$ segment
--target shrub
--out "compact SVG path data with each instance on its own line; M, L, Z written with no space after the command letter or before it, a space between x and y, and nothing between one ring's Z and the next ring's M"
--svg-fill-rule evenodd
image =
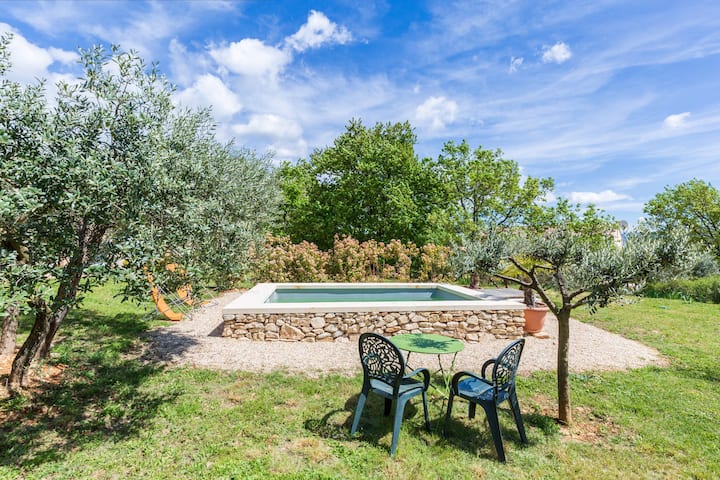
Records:
M305 241L294 245L288 237L267 235L264 247L253 254L254 267L252 276L254 281L283 282L319 282L334 281L341 282L410 281L414 280L429 281L452 280L451 269L449 265L450 248L427 244L420 249L412 243L404 243L398 240L391 240L388 244L371 240L363 242L348 236L335 236L333 247L330 251L322 251L315 244Z
M446 246L441 246L433 244L428 244L423 246L420 250L418 273L418 279L421 281L428 281L433 282L454 279L451 266L449 261L452 249Z
M677 279L660 282L649 283L643 290L643 295L650 297L669 298L677 298L709 303L720 303L720 276L714 276L706 277L695 279Z
M328 254L320 250L315 244L304 241L298 244L292 244L289 237L279 237L268 235L263 249L255 254L255 261L254 278L259 281L276 282L323 282L329 280L325 270L328 262Z

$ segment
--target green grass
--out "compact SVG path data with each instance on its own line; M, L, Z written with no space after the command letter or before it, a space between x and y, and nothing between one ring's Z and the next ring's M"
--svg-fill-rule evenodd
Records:
M143 309L115 301L110 285L89 296L84 309L69 316L53 351L52 363L66 365L62 383L40 385L32 399L22 397L0 400L0 478L309 478L499 478L720 478L720 327L718 306L661 299L642 299L634 303L602 310L586 321L657 347L669 360L669 368L646 368L628 372L591 372L571 377L575 425L563 430L554 423L555 377L550 371L519 378L519 396L531 445L521 446L507 409L500 414L509 463L497 463L490 435L481 411L473 422L461 417L466 409L457 407L448 440L438 434L443 404L437 399L431 403L432 434L422 429L422 409L416 401L407 408L396 458L390 460L391 419L382 416L382 401L371 395L357 436L349 436L349 428L362 379L334 376L312 379L280 372L264 375L242 372L223 372L185 368L163 368L142 358L142 332L149 328Z

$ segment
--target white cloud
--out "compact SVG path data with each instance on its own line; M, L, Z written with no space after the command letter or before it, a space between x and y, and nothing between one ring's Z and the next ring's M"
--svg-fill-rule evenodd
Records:
M418 121L423 124L428 125L431 129L436 130L445 127L445 125L454 121L458 108L456 101L450 100L443 96L437 97L432 96L428 98L425 102L417 107L415 112L415 116Z
M66 64L76 61L79 57L76 53L56 48L44 49L30 42L14 28L4 23L0 23L0 34L12 33L13 37L8 47L12 66L8 74L9 79L23 83L32 83L39 78L49 79L54 76L47 69L55 62Z
M46 49L54 61L65 64L71 64L76 63L79 59L79 54L75 52L64 50L57 48L51 47Z
M226 46L210 49L210 56L219 64L234 73L249 76L267 76L273 79L279 74L292 59L290 53L271 46L265 45L261 40L248 38L233 43Z
M682 112L684 113L675 114L667 116L662 123L667 127L672 129L676 129L685 125L686 121L690 116L690 112Z
M321 12L311 10L308 16L307 22L294 34L286 39L287 44L296 50L301 52L309 48L315 48L325 43L332 43L345 44L352 40L352 36L345 26L339 26L331 21Z
M521 66L523 64L524 58L520 57L517 58L513 56L512 55L508 72L513 73L517 71Z
M211 74L206 74L200 76L192 86L180 92L175 96L176 100L184 106L199 108L211 106L215 118L218 120L228 119L238 112L242 110L243 106L236 94L231 91L223 82L221 79Z
M306 141L302 139L298 139L294 141L279 142L267 146L268 150L273 153L273 160L278 163L284 160L291 161L307 156L308 150L308 146Z
M251 136L256 135L281 139L294 138L299 138L302 134L302 128L297 122L274 114L257 114L251 116L248 124L239 124L233 126L233 132L241 136Z
M212 71L215 67L213 60L207 55L205 51L189 50L178 39L174 38L168 44L169 65L172 80L175 84L181 87L186 87L192 85L195 81L199 73Z
M617 193L611 190L606 190L599 192L572 192L568 195L571 202L585 204L589 203L596 204L602 204L611 202L615 202L623 200L629 200L633 199L629 195Z
M568 60L572 57L572 53L568 45L563 42L559 42L551 47L545 46L543 52L542 59L543 63L551 63L551 62L559 64L563 63Z

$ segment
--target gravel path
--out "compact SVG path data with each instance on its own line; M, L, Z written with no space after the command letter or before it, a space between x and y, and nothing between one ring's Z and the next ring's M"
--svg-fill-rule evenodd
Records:
M361 372L356 342L341 343L333 342L306 343L302 342L253 342L221 337L222 329L222 307L239 296L240 292L229 292L215 299L213 303L194 311L190 318L148 332L150 343L148 354L154 360L171 365L188 365L205 368L266 372L277 370L305 373L314 376L330 373L353 375ZM571 319L570 367L572 371L630 369L652 364L662 365L666 362L657 351L642 344ZM545 338L528 336L520 365L520 372L555 368L557 347L557 320L550 314L544 328ZM465 349L456 356L455 370L478 370L485 360L498 354L509 341L488 336L477 344L466 344ZM437 366L437 356L413 354L413 366L423 365L429 368Z

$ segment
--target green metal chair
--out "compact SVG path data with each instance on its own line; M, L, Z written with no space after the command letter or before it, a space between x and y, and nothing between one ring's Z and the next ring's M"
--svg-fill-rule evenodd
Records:
M485 411L489 424L498 458L502 462L506 461L498 418L497 407L502 401L508 401L522 441L524 445L528 443L516 394L515 381L519 363L525 340L520 339L511 343L495 358L488 360L483 364L480 376L472 372L462 371L455 374L452 379L444 430L446 437L451 416L454 397L459 396L469 402L469 419L474 418L477 404L481 405ZM492 365L492 374L491 378L486 378L486 368Z
M406 363L399 349L385 337L374 333L365 333L360 336L359 343L359 352L364 374L362 389L358 401L351 430L351 435L356 432L368 394L372 392L385 398L384 415L389 416L393 400L396 404L393 426L393 434L390 452L391 458L394 454L397 446L404 409L408 400L418 395L422 395L423 401L425 425L426 429L430 432L427 397L426 393L428 389L430 380L430 372L424 368L419 368L405 375ZM422 374L422 380L414 377Z

